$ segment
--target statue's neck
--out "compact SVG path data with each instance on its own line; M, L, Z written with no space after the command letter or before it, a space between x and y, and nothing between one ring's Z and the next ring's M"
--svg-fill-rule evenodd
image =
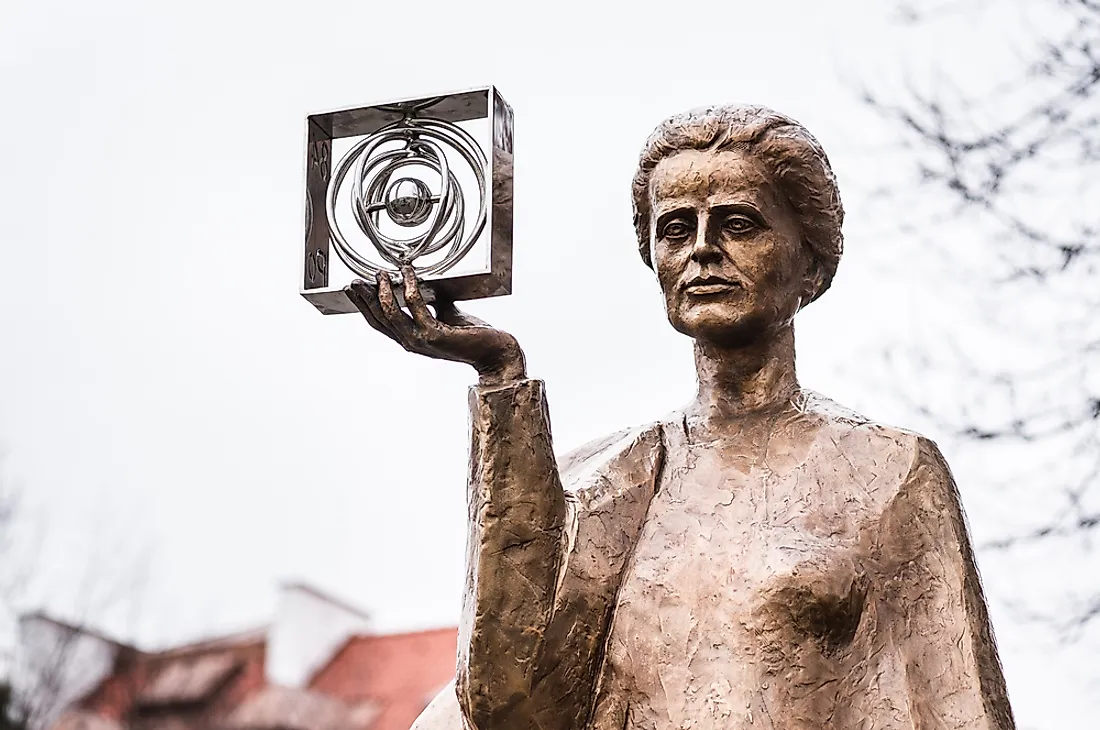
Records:
M697 341L695 345L695 357L699 388L691 413L703 428L717 427L755 412L775 410L788 402L798 389L795 367L794 326L788 325L773 337L738 347L728 347Z

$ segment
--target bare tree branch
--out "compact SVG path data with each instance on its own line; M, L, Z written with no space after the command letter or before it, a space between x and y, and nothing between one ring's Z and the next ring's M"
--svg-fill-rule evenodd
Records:
M965 252L969 261L998 262L973 268L964 280L984 332L966 341L939 342L927 352L892 352L890 364L906 371L901 383L954 381L959 389L953 403L928 403L902 392L897 396L939 430L972 444L972 448L1014 448L1045 465L1041 475L1017 475L1011 485L991 478L982 486L993 494L1007 487L1032 491L1039 500L1062 499L1058 508L1023 529L1014 528L980 546L1009 554L1033 546L1066 539L1087 553L1100 529L1100 385L1094 375L1100 369L1100 145L1100 0L1021 0L1007 6L1016 13L1044 8L1051 22L1044 32L1036 28L1033 45L1018 66L1004 69L1004 76L982 89L964 91L944 78L958 78L958 69L950 69L933 88L906 87L899 93L862 92L867 105L899 132L898 147L912 160L906 199L939 200L933 220L902 228L936 247L938 238L949 238L954 246L940 247L945 271L960 266ZM1022 613L1073 635L1100 617L1100 582L1071 588L1092 591L1083 601L1062 601L1060 613L1029 610ZM933 5L902 3L903 21L911 26L957 18L972 24L988 5L978 0L958 0ZM1025 364L976 355L993 341L1045 355ZM964 232L950 237L925 235L930 226Z
M42 559L48 531L42 525L23 531L20 546L12 539L13 527L22 522L25 528L28 517L22 510L17 493L0 471L0 612L19 618L16 642L10 649L0 643L0 665L9 668L8 689L0 715L13 725L12 730L47 730L67 704L75 700L105 668L104 663L120 645L88 628L120 608L138 611L146 577L144 552L137 552L138 560L129 560L128 551L101 535L92 549L61 571L53 570ZM43 614L26 614L27 607L51 594L63 596L69 622L47 617Z

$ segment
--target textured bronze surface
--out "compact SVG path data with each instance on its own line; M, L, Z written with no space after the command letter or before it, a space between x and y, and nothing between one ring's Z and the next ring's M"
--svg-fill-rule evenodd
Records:
M528 378L516 338L440 304L434 315L422 304L412 277L406 277L407 313L397 307L389 280L354 283L348 295L372 325L412 352L474 364L481 377L471 394L468 574L456 684L437 696L415 725L416 730L745 729L1010 729L1014 724L959 499L947 465L932 442L916 434L875 424L797 385L792 317L829 287L841 254L843 210L828 160L815 139L795 121L760 107L718 107L675 116L659 126L645 146L634 184L635 221L642 259L656 271L672 326L694 339L699 391L687 408L649 425L623 431L555 460L543 383Z

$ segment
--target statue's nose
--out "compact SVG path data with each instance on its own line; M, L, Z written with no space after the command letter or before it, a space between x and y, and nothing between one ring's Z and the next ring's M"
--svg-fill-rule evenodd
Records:
M691 249L691 258L698 263L704 263L715 260L721 257L721 250L714 240L704 218L697 227Z

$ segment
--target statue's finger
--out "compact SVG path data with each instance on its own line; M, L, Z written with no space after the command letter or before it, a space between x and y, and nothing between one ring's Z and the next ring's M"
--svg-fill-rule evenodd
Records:
M369 311L375 319L381 323L396 339L399 334L393 327L382 308L380 300L380 294L378 286L369 282L365 282L359 291L360 295L366 303Z
M388 326L380 316L381 311L377 304L377 295L368 283L360 279L356 279L344 289L346 295L368 323L373 328L392 339L396 339L394 334ZM373 311L371 305L373 299L375 308L378 312Z
M408 344L412 344L415 338L415 332L413 320L397 305L393 290L393 284L387 272L379 272L376 277L378 293L378 300L382 316L398 337L404 338Z
M412 266L404 266L401 270L403 281L405 302L417 326L428 331L434 331L439 329L439 323L429 310L424 300Z

